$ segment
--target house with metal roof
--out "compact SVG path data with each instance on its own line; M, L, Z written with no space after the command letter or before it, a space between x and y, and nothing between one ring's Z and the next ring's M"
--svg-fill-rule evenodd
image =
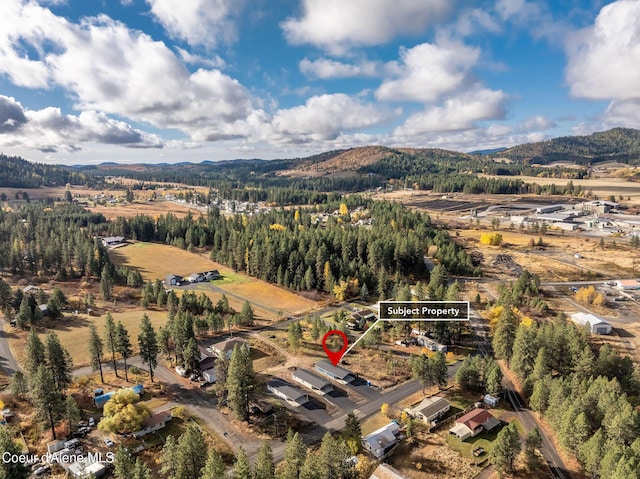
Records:
M311 372L304 369L296 369L292 375L293 380L314 391L316 391L322 394L326 394L332 391L333 387L330 382Z
M446 414L450 409L450 403L445 398L437 396L426 398L418 405L409 411L412 416L421 420L426 424L428 424L438 419Z
M307 394L301 390L292 386L281 380L275 379L267 383L267 389L275 395L285 400L290 404L296 407L303 405L310 401Z
M370 479L409 479L408 476L402 475L399 471L388 464L384 463L377 467L369 478Z
M239 337L235 337L214 344L206 348L213 353L220 357L225 356L230 359L234 349L236 345L241 348L249 348L249 343L244 339Z
M399 443L400 427L397 422L393 421L392 422L381 428L362 438L362 444L365 450L378 459L384 457L393 447Z
M321 360L315 364L315 368L321 373L329 377L330 378L342 383L347 384L355 381L356 377L352 372L344 368L338 366L334 366L330 361L326 360Z
M592 314L582 312L578 312L571 314L571 320L579 326L583 327L587 326L591 334L610 334L612 330L612 324Z

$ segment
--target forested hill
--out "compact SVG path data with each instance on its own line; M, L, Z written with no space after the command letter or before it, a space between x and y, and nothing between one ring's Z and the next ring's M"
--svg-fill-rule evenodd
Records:
M527 163L547 164L557 161L571 162L579 164L585 164L609 161L616 161L636 165L640 164L640 130L625 128L616 128L603 132L598 132L584 136L569 136L556 138L548 141L519 145L491 155L492 158L507 158L514 161L521 161Z
M0 153L0 186L4 187L27 188L36 188L44 186L63 186L67 184L84 185L93 185L96 180L92 177L81 172L76 172L68 168L60 166L35 163L30 162L19 157L7 156Z

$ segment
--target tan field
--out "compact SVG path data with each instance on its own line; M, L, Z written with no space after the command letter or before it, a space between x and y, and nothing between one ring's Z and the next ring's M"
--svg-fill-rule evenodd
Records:
M98 317L89 317L85 315L81 315L74 319L67 319L56 321L49 321L46 330L38 328L40 339L45 343L48 332L55 332L58 336L62 345L69 351L73 360L73 367L89 366L89 357L88 344L90 333L88 326L91 321L95 322L99 334L104 339L104 334L106 315ZM138 342L137 338L140 331L139 324L143 315L147 314L156 330L161 326L166 323L167 317L166 311L154 311L138 308L120 312L113 312L112 315L115 322L121 321L129 333L134 355L138 352ZM15 330L15 334L9 336L11 350L18 361L23 365L25 358L25 347L27 332ZM110 353L107 353L105 346L105 358L110 359Z
M163 215L170 213L181 218L191 214L195 217L204 214L204 210L197 208L193 205L182 204L170 201L161 201L139 202L137 201L130 204L102 205L89 206L88 209L93 212L103 214L108 220L113 220L120 216L129 218L139 215L144 215L152 217Z
M217 269L223 277L211 283L215 290L208 289L210 284L201 284L195 286L195 291L204 291L215 301L221 297L222 292L226 293L231 305L237 310L241 309L244 300L248 300L254 307L259 318L273 319L283 314L297 314L316 307L317 303L279 287L234 271L230 268L212 261L201 255L191 253L169 245L139 242L120 248L115 249L110 252L113 262L137 268L145 280L163 279L168 274L187 276L192 273Z

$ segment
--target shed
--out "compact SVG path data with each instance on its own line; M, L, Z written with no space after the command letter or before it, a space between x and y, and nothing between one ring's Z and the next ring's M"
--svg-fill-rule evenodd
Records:
M482 402L487 405L491 407L496 407L499 403L499 398L491 395L489 394L485 394L482 399Z
M164 281L165 285L172 286L181 284L183 280L183 277L178 275L170 274L166 276Z
M612 330L612 324L592 314L582 312L578 312L571 314L571 320L578 325L582 327L588 327L590 334L610 334Z

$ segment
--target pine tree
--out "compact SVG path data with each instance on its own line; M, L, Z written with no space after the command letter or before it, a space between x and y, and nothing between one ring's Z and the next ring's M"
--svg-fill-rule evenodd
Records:
M242 324L246 326L252 326L254 322L254 313L253 309L248 301L245 301L242 308L240 315L242 319Z
M138 340L140 351L141 360L148 365L149 369L151 382L153 382L153 372L158 363L159 348L155 331L148 316L144 314L141 321L140 327L141 331L138 336Z
M27 394L28 390L28 383L25 375L19 370L15 372L10 385L10 389L12 393L22 398Z
M226 473L225 466L221 456L215 449L211 448L209 451L206 462L201 474L200 479L225 479Z
M499 472L511 472L513 469L513 463L521 448L517 427L515 422L511 422L508 426L502 429L498 434L494 443L493 448L490 453L490 461Z
M433 364L432 369L434 378L434 382L441 388L446 386L448 378L448 368L446 363L446 359L445 355L442 351L438 351L435 355L431 360Z
M179 454L177 441L173 435L169 435L166 439L160 456L161 472L171 478L175 478L178 470Z
M353 444L357 445L357 449L359 449L361 444L362 438L362 432L360 423L357 417L353 411L349 411L346 418L345 422L345 426L342 432L345 441L351 440ZM356 451L354 454L358 452Z
M65 403L64 418L68 421L69 432L73 431L72 430L72 424L80 420L81 416L81 411L74 397L70 395L66 397Z
M253 369L253 365L250 356L249 348L241 348L236 345L233 351L229 365L227 381L228 399L229 406L234 412L238 418L247 421L249 418L249 396L255 384L255 375Z
M100 286L100 290L102 299L106 301L111 298L112 282L112 278L110 274L108 266L105 265L102 270L101 275Z
M120 479L131 479L134 473L135 467L134 461L126 447L124 445L120 444L117 449L114 456L114 474L115 478Z
M104 348L102 340L98 333L94 322L91 322L89 326L90 331L89 346L90 361L91 365L93 371L100 370L101 383L105 384L102 367L102 363Z
M300 472L305 460L306 454L306 448L298 433L294 433L289 429L286 440L285 452L283 461L284 465L279 479L298 479Z
M290 347L294 350L296 350L300 347L300 343L303 335L303 331L299 321L293 321L288 327L288 338Z
M271 448L268 442L265 440L259 451L257 460L254 466L253 479L273 479L275 476L275 471L273 453Z
M106 316L105 329L105 337L106 345L112 356L111 359L116 377L119 377L117 367L115 356L117 349L117 328L113 318L109 311Z
M539 430L535 427L530 430L526 437L525 442L525 447L524 451L525 455L525 460L527 464L529 469L536 469L539 465L538 457L536 452L541 449L542 443L542 439Z
M55 425L61 416L64 410L64 404L62 396L56 389L53 376L46 364L41 364L31 377L30 386L30 396L34 407L40 420L48 422L52 432L53 439L56 439L55 429Z
M189 425L186 430L180 437L177 444L178 456L178 465L176 475L176 479L186 479L199 478L207 460L207 446L200 430L196 425Z
M72 378L71 373L72 361L69 352L62 346L56 333L52 333L47 334L46 353L46 362L51 372L54 382L56 388L60 393L64 393L71 383Z
M497 358L504 359L508 366L512 356L516 330L516 318L511 306L506 306L498 319L494 332L492 343L495 354Z
M18 461L2 460L0 463L0 478L5 479L26 479L31 476L31 472L26 465ZM13 440L13 433L9 427L0 427L0 457L11 457L20 455L22 451L22 447Z
M239 446L238 453L235 460L232 478L235 479L252 479L251 469L247 455L243 447Z
M124 362L125 378L127 382L129 381L128 376L128 370L127 361L129 357L131 357L132 352L130 339L129 334L127 330L124 326L120 320L116 327L116 338L115 344L116 350L122 357Z
M132 479L152 479L151 469L141 460L137 457L133 470L133 475Z
M25 367L29 375L33 376L37 370L41 365L45 364L46 354L45 348L34 327L29 332L26 343L26 352Z

